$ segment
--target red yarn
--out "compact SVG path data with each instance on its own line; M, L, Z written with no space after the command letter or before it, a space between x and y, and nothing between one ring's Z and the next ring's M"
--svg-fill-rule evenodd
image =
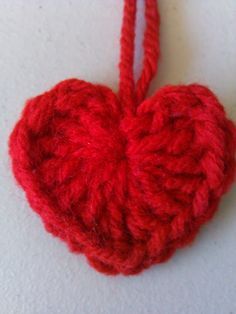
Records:
M164 262L179 248L189 243L193 240L201 225L210 219L216 210L221 197L233 181L235 170L236 131L234 124L226 118L224 110L212 92L207 88L196 84L185 86L168 86L161 89L152 97L142 102L156 69L159 52L158 37L159 19L156 0L146 0L146 29L144 43L144 55L143 70L136 85L133 78L134 27L136 7L136 0L126 0L125 3L121 42L120 83L119 97L108 88L75 79L65 80L49 91L28 101L19 121L12 132L9 144L14 174L19 183L25 191L31 206L41 217L47 230L67 243L72 251L84 253L92 266L101 272L108 274L135 274L155 263Z

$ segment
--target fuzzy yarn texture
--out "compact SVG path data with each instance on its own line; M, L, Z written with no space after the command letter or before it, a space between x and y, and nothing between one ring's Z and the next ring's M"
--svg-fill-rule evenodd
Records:
M121 41L120 86L118 95L106 87L75 79L62 81L49 91L27 101L26 106L10 137L9 146L13 171L18 182L24 190L31 206L41 217L47 231L65 241L73 252L85 254L90 264L99 271L106 274L136 274L153 264L166 261L178 249L193 241L201 226L211 218L217 209L221 197L233 182L235 171L236 130L233 122L228 119L222 106L212 92L206 87L196 84L184 86L166 86L157 91L155 95L148 99L144 99L150 82L156 71L159 52L158 36L159 32L159 17L156 0L145 0L146 29L144 39L144 50L143 69L136 85L133 76L133 59L136 0L125 0Z

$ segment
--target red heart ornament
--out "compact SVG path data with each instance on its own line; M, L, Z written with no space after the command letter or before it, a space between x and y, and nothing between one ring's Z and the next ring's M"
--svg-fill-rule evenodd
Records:
M109 274L123 273L127 275L137 273L153 264L165 261L179 248L189 243L193 240L201 225L210 219L216 210L221 197L233 181L235 169L235 127L231 121L227 119L223 108L211 91L207 88L196 84L185 86L168 86L161 89L153 96L132 109L128 106L129 93L123 94L123 98L117 96L108 88L75 79L62 81L49 91L28 101L23 113L10 138L10 152L15 176L25 191L31 206L41 217L47 230L67 243L72 251L84 253L90 262L97 270Z
M201 225L212 217L221 196L233 179L234 157L234 127L230 121L225 118L224 110L213 95L207 88L197 85L174 87L165 87L140 105L135 115L125 116L122 111L122 105L116 95L107 88L72 79L60 83L50 91L29 101L11 137L10 144L14 173L19 182L25 190L31 206L42 218L48 231L65 240L73 251L85 253L89 260L98 270L110 273L120 272L126 274L135 273L152 264L166 260L174 251L192 240Z

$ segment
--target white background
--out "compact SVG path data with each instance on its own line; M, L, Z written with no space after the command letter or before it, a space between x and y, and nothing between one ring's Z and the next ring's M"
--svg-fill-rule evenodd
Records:
M154 267L137 276L125 277L121 276L107 277L98 273L88 266L84 257L70 254L65 245L44 231L40 220L30 209L21 190L17 187L10 171L7 144L8 137L23 107L25 99L38 94L51 87L60 80L71 77L78 77L86 80L105 84L117 90L118 81L119 35L122 16L122 0L0 0L0 314L75 314L79 313L100 314L147 314L229 314L236 313L236 206L235 187L225 196L213 221L203 228L193 245L176 253L168 263ZM212 88L224 104L228 115L236 121L236 0L159 0L162 20L161 35L161 43L162 55L159 72L152 85L151 92L165 84L200 82ZM141 58L140 47L143 19L139 13L136 72L140 70ZM138 5L142 10L142 0Z

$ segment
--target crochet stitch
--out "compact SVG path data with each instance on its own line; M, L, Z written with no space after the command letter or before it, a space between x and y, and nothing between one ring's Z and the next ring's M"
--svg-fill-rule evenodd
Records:
M167 86L162 88L151 98L144 100L150 82L156 71L159 54L159 17L156 0L145 0L146 31L144 37L144 51L143 70L135 85L133 73L136 0L125 0L121 42L120 83L118 95L106 87L89 83L76 79L62 81L50 90L28 101L24 110L10 137L9 146L13 170L17 180L24 190L31 206L41 217L47 231L65 241L73 252L85 254L90 264L104 274L136 274L153 264L166 261L176 250L193 241L201 225L208 221L216 211L221 197L233 182L235 171L236 130L233 122L227 119L224 109L211 91L206 87L196 84L184 86Z

